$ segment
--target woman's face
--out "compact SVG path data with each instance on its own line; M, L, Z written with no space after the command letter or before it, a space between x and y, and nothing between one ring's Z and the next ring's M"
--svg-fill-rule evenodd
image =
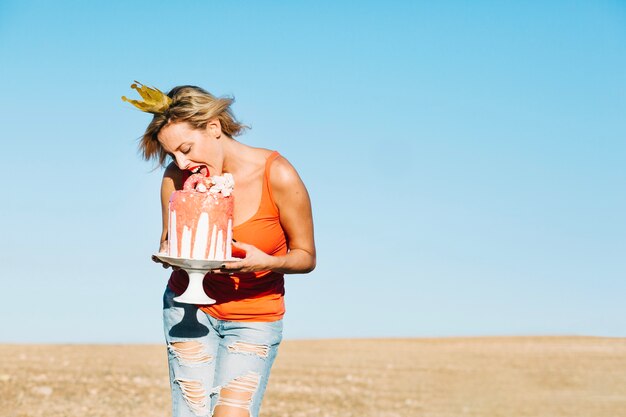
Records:
M207 167L211 175L220 175L222 170L223 158L222 150L218 143L218 138L217 131L222 132L218 125L217 130L215 124L210 121L205 129L195 129L186 122L174 122L167 125L161 129L158 135L158 139L165 151L172 157L179 168L188 170L197 171L203 166Z

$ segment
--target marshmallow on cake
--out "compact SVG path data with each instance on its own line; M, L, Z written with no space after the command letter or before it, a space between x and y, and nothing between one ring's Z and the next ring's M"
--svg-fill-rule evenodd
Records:
M188 259L219 260L230 259L232 251L231 247L233 220L233 212L234 198L231 194L234 187L234 181L232 175L228 173L221 176L207 177L200 173L192 175L186 180L182 190L176 191L172 194L169 202L168 251L169 256Z

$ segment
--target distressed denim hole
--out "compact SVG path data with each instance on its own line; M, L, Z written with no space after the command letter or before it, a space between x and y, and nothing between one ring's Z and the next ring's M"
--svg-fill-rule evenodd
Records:
M228 351L232 353L242 353L255 354L263 358L267 358L269 353L269 345L260 345L241 341L237 341L233 344L228 346Z
M175 379L175 381L180 386L184 398L191 411L197 416L209 416L209 409L207 397L207 394L201 382L196 380L192 380L180 378Z
M249 417L252 399L258 387L260 380L260 374L251 371L247 374L231 381L226 386L222 387L219 393L219 397L214 410L213 417Z
M210 363L212 359L212 356L206 353L204 345L196 341L191 341L187 342L172 342L168 344L168 348L176 357L181 365L185 365L190 366Z

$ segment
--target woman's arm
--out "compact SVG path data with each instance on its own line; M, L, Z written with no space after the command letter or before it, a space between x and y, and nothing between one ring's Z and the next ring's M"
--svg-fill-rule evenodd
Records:
M308 273L316 267L316 256L311 205L309 196L305 186L294 167L282 156L275 160L270 169L270 184L275 202L279 210L280 222L286 235L289 252L282 256L272 256L251 245L243 243L234 243L234 245L246 251L246 257L243 261L228 263L223 272L249 272L270 270L281 273Z
M167 239L169 215L169 201L172 194L175 191L182 188L182 171L177 167L175 163L170 163L164 173L161 186L161 198L162 220L162 230L159 248L160 246L159 252L163 252L167 250Z
M177 167L175 163L170 163L164 173L161 186L161 198L162 220L162 230L159 247L159 253L166 253L168 249L167 245L168 239L169 205L169 200L173 192L182 188L182 171ZM161 263L164 269L172 266L153 255L152 260L157 263ZM180 268L173 266L171 267L175 270Z
M303 182L295 169L286 159L281 156L275 160L271 169L270 182L275 202L279 210L280 221L286 235L289 248L289 252L283 256L274 257L275 265L271 269L277 272L288 273L309 273L316 267L316 254L311 203L308 192Z

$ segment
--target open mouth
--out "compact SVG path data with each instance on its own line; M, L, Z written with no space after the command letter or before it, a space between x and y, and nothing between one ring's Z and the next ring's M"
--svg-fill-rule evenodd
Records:
M196 166L188 168L189 172L190 170L192 174L202 173L203 175L208 177L209 176L209 172L208 168L204 165L198 165L200 166Z

